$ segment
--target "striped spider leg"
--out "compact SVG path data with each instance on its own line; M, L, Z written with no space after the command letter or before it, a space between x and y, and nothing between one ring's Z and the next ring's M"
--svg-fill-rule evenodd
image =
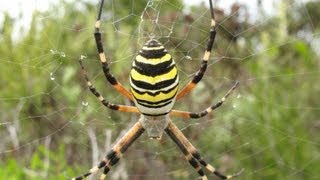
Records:
M191 81L187 83L188 84L184 87L182 89L177 95L176 100L179 100L193 90L196 86L201 80L206 71L207 67L208 61L209 60L212 48L215 41L216 33L216 22L215 20L213 7L212 0L209 0L210 7L211 21L211 26L210 31L209 40L207 44L207 47L204 53L201 64L200 68L195 75Z
M86 173L80 176L71 179L74 180L80 180L84 179L90 175L97 172L98 171L103 168L104 168L103 173L100 177L101 180L105 178L106 174L109 172L110 168L118 162L122 155L136 139L142 135L145 130L142 126L142 125L139 121L134 124L134 126L117 142L107 154L103 160L96 166L92 168Z
M171 116L176 116L186 118L192 118L194 119L203 117L207 115L213 111L214 110L218 108L224 103L227 98L234 90L239 84L238 80L221 99L215 104L209 107L202 111L198 112L192 112L176 110L172 110L170 113Z
M97 17L95 25L95 29L94 36L97 48L99 54L99 58L101 62L102 68L105 76L109 83L120 93L126 97L130 100L133 101L133 98L131 94L128 90L124 88L122 84L118 82L116 78L110 73L108 64L106 56L104 52L104 51L101 34L100 30L101 20L102 9L104 1L105 0L101 0Z
M168 125L165 129L165 131L169 136L177 145L183 153L190 164L198 173L201 176L202 180L207 180L207 178L204 173L200 165L200 164L205 167L208 171L212 173L221 179L231 179L240 175L241 175L244 170L243 169L236 173L231 175L225 175L220 172L213 166L209 164L203 159L198 151L188 140L183 134L176 126L173 122L170 121Z
M115 110L124 112L139 113L138 109L137 108L133 106L119 105L111 103L104 98L98 91L94 86L92 82L91 82L83 65L82 58L80 58L79 61L79 63L81 67L82 73L86 82L87 85L91 93L95 95L96 97L103 105L112 110Z

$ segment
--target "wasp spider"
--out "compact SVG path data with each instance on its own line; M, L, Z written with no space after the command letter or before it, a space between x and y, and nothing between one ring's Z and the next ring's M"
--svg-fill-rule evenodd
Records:
M179 100L190 92L202 78L206 70L211 51L216 35L216 23L214 17L212 1L209 0L211 16L211 26L209 39L200 68L189 83L178 92L179 79L178 78L178 71L174 61L171 56L160 42L153 38L146 42L136 57L132 64L132 68L130 74L130 91L126 90L109 71L108 63L104 52L100 30L100 20L104 1L101 0L95 25L95 31L94 35L99 56L104 74L109 83L120 93L130 100L134 102L135 106L117 105L107 101L96 89L91 82L88 77L81 60L79 61L81 66L83 75L90 90L104 106L113 110L141 114L140 119L133 126L112 148L98 165L92 168L86 173L72 179L77 180L81 180L103 168L104 169L100 179L104 179L112 166L116 164L124 153L135 140L146 131L149 137L153 139L160 139L163 133L166 132L170 138L174 141L185 156L190 165L196 170L203 180L208 179L202 170L201 165L209 171L222 179L229 179L240 175L242 171L232 175L224 175L202 158L198 151L188 140L171 120L170 116L177 116L187 118L199 118L204 116L221 106L228 96L237 87L238 82L230 89L220 101L204 110L196 113L184 111L172 110L175 101Z

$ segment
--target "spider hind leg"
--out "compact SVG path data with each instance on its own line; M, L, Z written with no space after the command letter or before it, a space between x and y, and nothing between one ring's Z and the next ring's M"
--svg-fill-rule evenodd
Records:
M243 170L242 170L235 174L229 175L225 175L220 172L213 166L205 162L201 156L200 155L198 151L188 140L178 128L171 122L170 121L165 131L178 146L183 153L184 153L186 158L189 162L197 171L203 180L208 178L204 175L204 174L199 164L203 165L206 169L221 179L231 179L238 176L242 174Z
M142 126L140 122L137 122L113 147L102 161L96 166L92 168L87 172L80 176L71 179L74 180L80 180L84 179L90 175L95 173L101 169L104 168L103 174L100 177L100 179L104 179L104 178L114 164L115 165L119 160L122 155L136 139L142 135L145 129Z

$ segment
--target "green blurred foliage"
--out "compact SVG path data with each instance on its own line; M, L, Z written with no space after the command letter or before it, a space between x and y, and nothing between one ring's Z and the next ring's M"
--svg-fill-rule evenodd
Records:
M221 9L214 9L218 26L218 33L210 65L203 80L190 95L177 104L176 109L199 111L216 101L231 87L235 80L239 80L241 85L218 111L200 120L183 120L179 118L174 120L194 145L199 148L205 159L218 167L223 172L234 172L242 168L247 169L239 179L317 179L320 168L320 118L319 52L314 51L320 47L314 47L312 40L317 39L320 29L317 19L319 15L319 1L312 1L304 3L295 3L291 7L287 1L282 1L276 16L266 17L261 11L261 17L255 22L249 21L246 7L237 3L232 6L230 14ZM0 143L0 179L64 179L84 172L91 167L93 145L88 133L94 130L101 158L105 151L104 146L106 129L112 130L112 142L138 117L105 109L88 91L79 71L78 60L81 55L86 56L85 64L94 83L107 99L115 103L130 104L106 83L99 62L93 37L93 29L96 13L96 5L80 1L69 3L62 1L59 5L53 6L46 12L34 12L32 21L27 30L21 29L18 37L12 35L16 21L5 14L5 20L1 26L0 45L0 107L1 111L0 132L2 139ZM111 63L111 70L124 85L128 86L128 74L131 62L138 50L151 32L164 43L169 51L174 57L179 67L181 84L188 82L200 64L208 37L210 18L206 5L201 3L185 11L184 6L180 0L174 1L148 1L107 1L104 11L102 27L103 31L104 45ZM122 162L130 179L197 179L197 174L184 159L182 154L166 136L160 141L151 141L144 135L132 145Z

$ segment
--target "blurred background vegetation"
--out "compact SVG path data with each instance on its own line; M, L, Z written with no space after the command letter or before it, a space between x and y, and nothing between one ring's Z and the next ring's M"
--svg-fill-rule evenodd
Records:
M319 1L306 1L302 2L292 0L279 2L274 14L268 15L258 2L258 14L250 14L245 4L234 4L228 9L214 8L219 27L210 65L204 79L189 96L176 103L175 109L199 111L220 99L236 80L240 81L240 87L232 94L223 107L207 117L197 120L174 119L183 132L200 151L207 161L218 167L223 172L230 173L246 168L245 173L238 179L309 179L320 179L320 85L319 81L320 67L319 55L320 45ZM64 179L83 173L102 158L111 145L138 117L134 115L114 112L102 106L88 91L79 71L78 58L86 55L85 64L94 83L107 99L114 103L131 104L111 88L105 80L100 66L92 33L96 12L96 4L79 1L70 3L62 1L45 12L34 12L32 21L29 27L18 30L19 34L14 36L15 25L19 19L13 19L4 11L5 20L0 26L0 118L0 179ZM128 87L128 74L132 60L141 46L151 33L163 43L174 57L179 67L182 85L189 81L198 68L207 42L210 19L206 1L188 8L180 1L126 1L106 2L103 17L103 29L104 45L111 62L111 70L124 85ZM166 135L161 141L148 140L147 136L142 136L133 145L109 175L109 179L197 179L197 173L190 167L179 150ZM210 179L217 179L210 174Z

